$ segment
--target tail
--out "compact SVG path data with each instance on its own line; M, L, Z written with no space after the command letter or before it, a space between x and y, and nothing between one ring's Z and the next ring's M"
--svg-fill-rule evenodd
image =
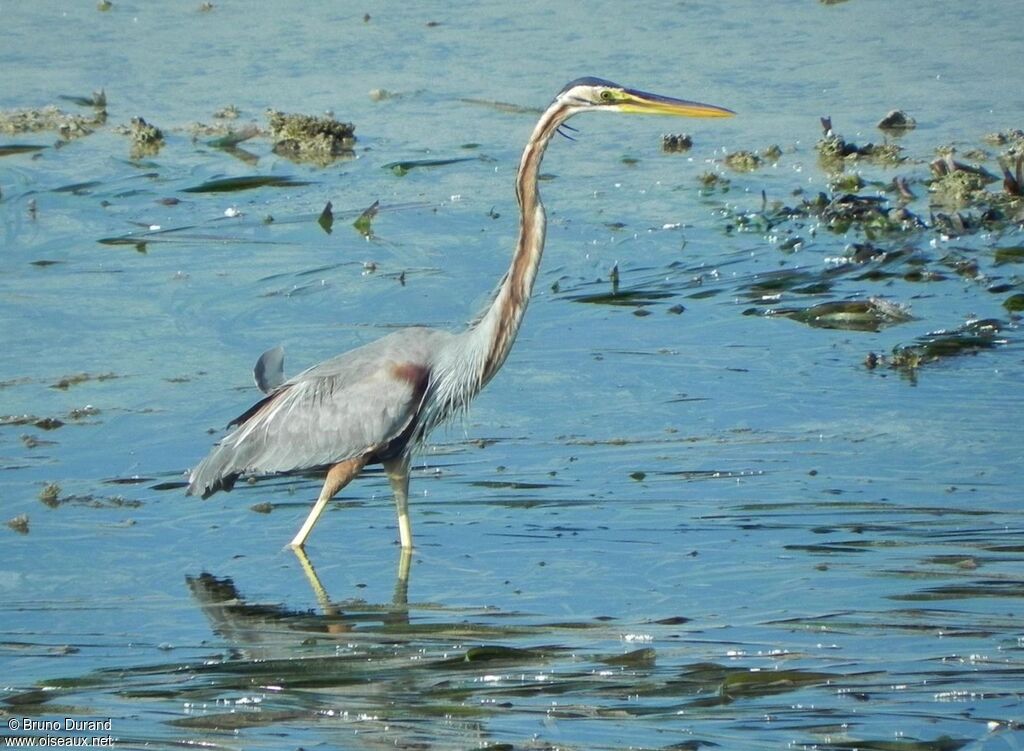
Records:
M243 440L249 431L241 432L242 426L268 402L272 399L273 395L261 400L247 411L229 423L228 428L235 428L220 440L198 466L191 470L186 495L198 495L204 500L220 490L230 491L239 477L246 473L254 448Z
M289 387L285 386L278 389L259 401L244 413L229 423L234 429L224 437L190 474L187 495L200 495L204 500L220 490L230 491L238 478L244 475L263 475L303 468L302 462L296 460L288 446L278 434L274 425L268 423L267 411L284 395L290 393ZM270 417L276 413L271 409Z
M198 466L191 470L186 495L198 495L204 500L220 490L230 491L242 473L234 467L233 452L228 450L223 444L217 446Z

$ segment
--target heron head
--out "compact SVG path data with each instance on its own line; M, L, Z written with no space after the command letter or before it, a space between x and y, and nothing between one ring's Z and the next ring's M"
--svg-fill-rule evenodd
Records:
M624 87L612 82L598 78L588 77L575 80L566 85L555 99L564 102L576 111L601 110L630 113L659 114L700 118L711 118L732 117L735 113L729 109L697 102L673 98Z

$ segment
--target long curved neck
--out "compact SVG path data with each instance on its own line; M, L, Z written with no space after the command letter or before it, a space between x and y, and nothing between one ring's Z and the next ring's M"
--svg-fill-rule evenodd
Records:
M503 364L514 342L527 307L543 252L546 231L544 210L537 188L539 168L548 144L559 127L574 111L567 103L556 100L541 116L523 153L516 178L516 192L521 214L517 244L508 270L500 282L490 305L467 330L457 335L439 352L431 373L431 386L425 398L426 414L421 424L421 437L440 422L468 406L469 402L489 381Z
M548 144L560 125L573 113L566 103L555 101L541 116L523 153L516 178L516 193L520 211L520 223L517 244L508 270L502 279L490 305L465 334L469 340L467 344L481 356L480 388L486 384L502 366L515 340L528 304L544 249L546 230L546 214L538 190L539 169Z

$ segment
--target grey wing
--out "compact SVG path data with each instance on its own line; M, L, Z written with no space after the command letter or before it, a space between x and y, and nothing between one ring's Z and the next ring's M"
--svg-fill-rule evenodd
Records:
M329 465L379 450L404 433L416 418L431 375L426 346L394 346L400 344L426 345L436 332L424 332L410 342L404 341L418 332L414 329L400 338L396 334L328 361L294 377L240 418L234 431L227 435L191 474L188 492L205 497L222 488L229 489L239 475L260 475L298 471Z

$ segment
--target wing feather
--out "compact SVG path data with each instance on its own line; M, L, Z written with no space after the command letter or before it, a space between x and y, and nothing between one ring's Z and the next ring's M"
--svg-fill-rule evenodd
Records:
M434 353L452 336L448 333L424 329L405 329L326 361L290 379L235 421L236 426L191 473L189 491L206 497L220 489L229 489L239 476L285 473L317 468L378 451L406 432L416 419L428 386Z

